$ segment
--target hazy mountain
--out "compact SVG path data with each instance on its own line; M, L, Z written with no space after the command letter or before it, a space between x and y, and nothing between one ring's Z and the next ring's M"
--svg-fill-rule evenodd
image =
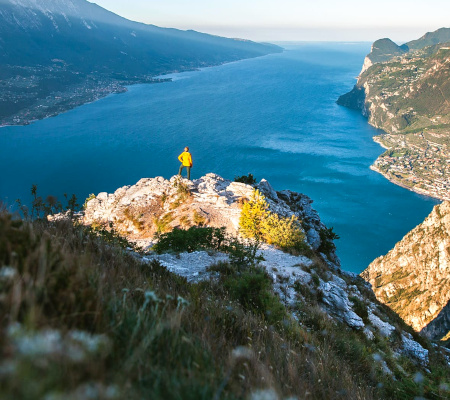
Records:
M261 55L281 50L275 46L218 37L194 32L160 28L130 21L84 0L0 0L0 44L2 51L0 57L1 63L17 65L51 64L52 59L61 59L84 71L90 72L97 69L101 71L122 72L128 74L155 74L169 70L192 68L204 64L218 63L243 58Z
M196 32L162 28L130 21L85 0L0 0L0 75L3 104L0 119L16 114L24 116L23 109L29 108L30 113L40 104L40 100L60 91L67 104L62 105L63 109L75 104L64 95L67 91L91 93L98 87L109 87L109 92L117 89L116 83L132 83L138 81L148 81L150 77L169 72L187 70L282 51L279 47L268 44L260 44L245 40L224 38ZM56 113L61 104L51 102L49 114ZM85 89L86 81L90 81L89 92ZM26 81L18 84L17 75Z
M421 49L425 47L435 45L441 43L450 42L450 28L442 28L433 32L429 32L424 35L420 38L416 40L411 41L405 44L409 50Z

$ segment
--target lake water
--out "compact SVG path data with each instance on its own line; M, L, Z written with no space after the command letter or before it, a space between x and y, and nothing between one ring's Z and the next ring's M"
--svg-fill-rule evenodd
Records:
M284 53L232 63L199 71L173 75L173 82L160 84L131 86L127 93L108 97L58 116L23 127L8 127L0 129L0 198L12 204L17 197L29 202L31 184L36 183L41 195L76 194L81 201L91 193L111 192L121 186L133 184L143 177L163 176L169 178L178 171L177 157L185 145L190 146L194 160L193 179L211 171L230 179L251 172L258 179L265 178L278 190L288 189L304 193L311 197L324 222L340 235L337 245L343 268L358 273L376 257L385 253L412 228L422 221L437 202L394 185L368 168L383 150L370 138L377 133L359 113L336 105L338 96L350 90L370 48L368 43L305 43L297 45L287 45Z

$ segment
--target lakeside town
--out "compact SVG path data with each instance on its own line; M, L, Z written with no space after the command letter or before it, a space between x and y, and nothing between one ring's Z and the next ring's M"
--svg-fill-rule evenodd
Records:
M375 141L387 149L375 162L372 169L380 173L392 182L416 192L442 200L450 200L450 155L448 143L448 135L430 132L405 135L401 134L387 134L375 137Z
M77 71L71 71L63 60L51 60L55 63L51 66L21 67L8 68L3 72L5 76L0 85L0 126L17 125L27 125L34 121L58 115L81 105L95 101L114 93L122 93L127 91L126 85L141 83L156 83L166 81L168 79L156 79L149 77L135 77L121 76L113 77L106 75L94 73L90 74L84 74Z

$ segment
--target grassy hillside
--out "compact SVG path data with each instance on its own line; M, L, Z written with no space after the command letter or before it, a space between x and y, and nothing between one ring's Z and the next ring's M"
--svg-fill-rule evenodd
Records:
M211 279L192 284L156 263L145 264L136 256L124 250L125 242L113 234L104 232L100 236L89 228L75 225L69 220L52 223L41 220L30 222L14 219L4 210L0 216L0 398L5 399L143 399L278 399L285 398L336 399L366 399L385 398L410 399L416 396L436 399L448 396L449 370L443 359L426 340L421 342L430 349L430 373L405 357L394 357L396 334L389 339L379 336L370 342L362 332L353 331L344 324L335 322L319 307L320 293L306 286L298 286L299 300L295 307L296 320L272 290L271 281L266 272L252 265L226 264L216 265ZM324 273L326 265L319 262L311 269L320 275ZM392 320L399 329L407 329L393 313ZM392 375L382 371L384 366L392 370Z

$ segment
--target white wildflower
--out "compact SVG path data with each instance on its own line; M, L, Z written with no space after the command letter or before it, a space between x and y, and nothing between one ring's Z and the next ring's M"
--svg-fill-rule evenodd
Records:
M18 271L14 268L9 266L2 266L4 267L0 268L0 282L8 282L12 280L16 276L17 272Z
M250 400L278 400L279 398L275 391L272 389L266 389L264 390L260 390L253 392L250 396Z
M244 346L239 346L234 349L233 349L231 353L231 357L234 359L244 358L245 359L252 359L254 355L253 351L249 348Z

